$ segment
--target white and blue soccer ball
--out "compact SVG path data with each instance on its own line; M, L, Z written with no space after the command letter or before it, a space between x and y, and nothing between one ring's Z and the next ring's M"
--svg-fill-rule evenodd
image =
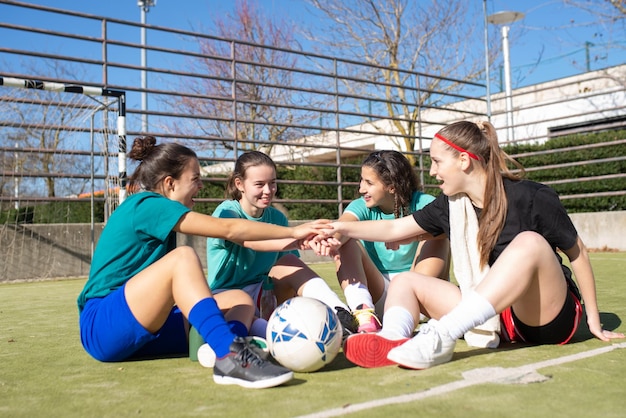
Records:
M283 366L297 372L312 372L320 369L334 360L341 346L342 336L342 327L334 310L322 302L308 297L296 297L288 300L277 307L268 320L267 333L268 348L271 355Z

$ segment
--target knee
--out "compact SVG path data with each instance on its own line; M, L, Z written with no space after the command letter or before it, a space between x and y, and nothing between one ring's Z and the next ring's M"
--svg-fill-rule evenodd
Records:
M240 305L255 306L255 303L250 295L244 291L239 289L233 289L232 292L231 296L236 305Z
M396 275L392 278L394 279L390 281L390 288L393 287L394 289L405 288L411 284L415 282L415 281L420 275L414 272L406 271L408 272L403 272Z
M357 240L353 239L349 239L349 240L342 244L342 245L339 249L339 253L342 254L349 254L353 255L357 254L361 252L361 246L359 242Z
M513 240L510 245L519 246L528 249L534 249L543 251L546 247L550 247L546 239L540 234L536 232L532 231L525 231L518 234Z
M192 263L196 263L200 264L200 260L196 252L192 247L188 246L180 246L171 251L171 253L178 262L187 263L185 264Z

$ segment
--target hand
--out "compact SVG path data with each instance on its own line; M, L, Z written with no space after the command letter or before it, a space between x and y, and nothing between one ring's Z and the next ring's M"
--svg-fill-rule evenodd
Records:
M315 221L306 223L293 227L294 235L294 239L301 240L305 241L299 245L308 245L308 241L309 241L321 234L325 235L327 232L332 234L332 227L329 220L317 220Z
M324 239L328 239L333 237L337 231L338 227L340 223L336 221L332 222L328 220L323 220L326 222L325 227L318 230L317 233L318 237L317 240L320 241Z
M385 242L385 248L388 250L394 251L399 249L401 244L402 243L395 241L397 242Z
M604 330L599 322L600 321L594 321L589 318L588 323L590 332L596 337L602 341L608 342L612 339L617 338L623 338L626 336L622 333L616 332L608 330Z
M318 235L308 242L311 249L313 249L318 256L328 256L332 257L336 255L340 246L341 248L341 242L332 237L328 238Z

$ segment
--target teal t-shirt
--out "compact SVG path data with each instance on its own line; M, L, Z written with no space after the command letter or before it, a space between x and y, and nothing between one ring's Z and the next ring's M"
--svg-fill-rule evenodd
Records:
M377 242L361 241L368 254L379 270L383 273L397 273L410 270L419 244L417 241L403 245L397 250L388 250L385 246L385 242ZM364 199L362 197L351 202L344 211L353 214L359 221L389 219L394 219L394 213L388 214L384 213L377 207L371 209L366 207ZM414 212L422 208L435 199L433 196L417 191L413 193L411 204L409 209Z
M176 233L172 230L184 214L191 210L181 203L152 192L141 192L130 196L115 210L109 219L98 241L93 257L88 280L77 300L80 313L88 299L106 296L176 247Z
M230 241L214 238L207 238L207 256L208 282L211 289L240 289L251 284L262 282L278 259L285 254L291 253L300 254L297 250L282 252L263 252L249 249ZM264 210L262 216L258 218L254 218L246 214L237 200L225 200L215 210L212 216L220 218L240 218L284 226L288 226L288 220L285 215L273 207L269 207Z

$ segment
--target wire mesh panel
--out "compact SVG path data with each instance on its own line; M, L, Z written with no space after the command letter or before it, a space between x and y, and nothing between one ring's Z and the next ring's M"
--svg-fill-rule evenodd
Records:
M78 258L79 262L89 263L89 245L85 246L83 242L86 238L93 243L95 223L105 221L124 196L125 164L125 150L123 126L123 94L93 87L0 77L0 124L3 133L0 137L2 156L0 160L0 204L2 211L0 238L4 261L0 273L4 277L15 277L15 271L23 271L28 259L35 259L38 263L30 263L36 271L31 277L48 277L68 267L66 262L57 261L56 252L87 253L85 259ZM70 222L92 224L90 237L70 234L67 226L62 243L54 243L48 238L50 234L35 224L61 225ZM124 155L121 165L120 153Z

